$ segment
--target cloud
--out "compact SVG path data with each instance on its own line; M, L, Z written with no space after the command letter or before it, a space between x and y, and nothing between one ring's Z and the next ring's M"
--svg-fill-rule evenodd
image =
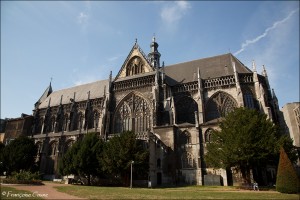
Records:
M263 38L267 36L270 31L277 28L280 25L284 23L292 17L292 15L299 11L299 7L298 9L291 11L288 15L288 16L281 20L274 22L272 26L271 26L266 29L265 29L264 33L251 40L247 40L243 43L242 43L241 47L238 51L233 54L236 55L237 55L244 51L250 44L254 44Z
M86 13L82 12L80 12L77 18L78 23L81 24L87 23L88 17L88 15Z
M191 6L189 2L185 1L175 1L177 2L173 2L167 6L163 8L160 15L162 20L166 23L170 25L171 25L179 21L184 15L189 8L191 8Z

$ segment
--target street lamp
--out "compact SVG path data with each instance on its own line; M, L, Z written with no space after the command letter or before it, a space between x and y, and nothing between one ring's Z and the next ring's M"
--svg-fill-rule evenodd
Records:
M134 161L131 161L131 171L130 184L130 189L132 189L132 166L134 163Z

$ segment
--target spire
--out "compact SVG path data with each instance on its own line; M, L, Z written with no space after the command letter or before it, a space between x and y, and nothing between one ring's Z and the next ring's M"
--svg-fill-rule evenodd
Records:
M252 60L252 66L253 72L256 72L256 65L254 60Z
M267 73L264 65L262 66L263 68L262 75L266 77L267 77Z
M159 46L157 42L156 41L155 34L152 39L152 41L150 45L150 53L148 55L149 58L153 67L160 67L160 58L161 54L158 51L158 46Z

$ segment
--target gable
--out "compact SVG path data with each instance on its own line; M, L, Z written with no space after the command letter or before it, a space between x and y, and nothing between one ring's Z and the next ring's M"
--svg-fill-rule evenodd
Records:
M152 72L155 70L154 69L151 65L147 57L140 48L136 42L131 51L127 57L118 74L115 79L116 80L120 78L122 78L139 75L150 72Z

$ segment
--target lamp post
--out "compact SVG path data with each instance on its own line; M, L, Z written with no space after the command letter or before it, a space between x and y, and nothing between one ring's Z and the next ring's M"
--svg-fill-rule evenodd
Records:
M132 166L134 162L135 161L131 161L131 171L130 184L130 189L132 189Z

